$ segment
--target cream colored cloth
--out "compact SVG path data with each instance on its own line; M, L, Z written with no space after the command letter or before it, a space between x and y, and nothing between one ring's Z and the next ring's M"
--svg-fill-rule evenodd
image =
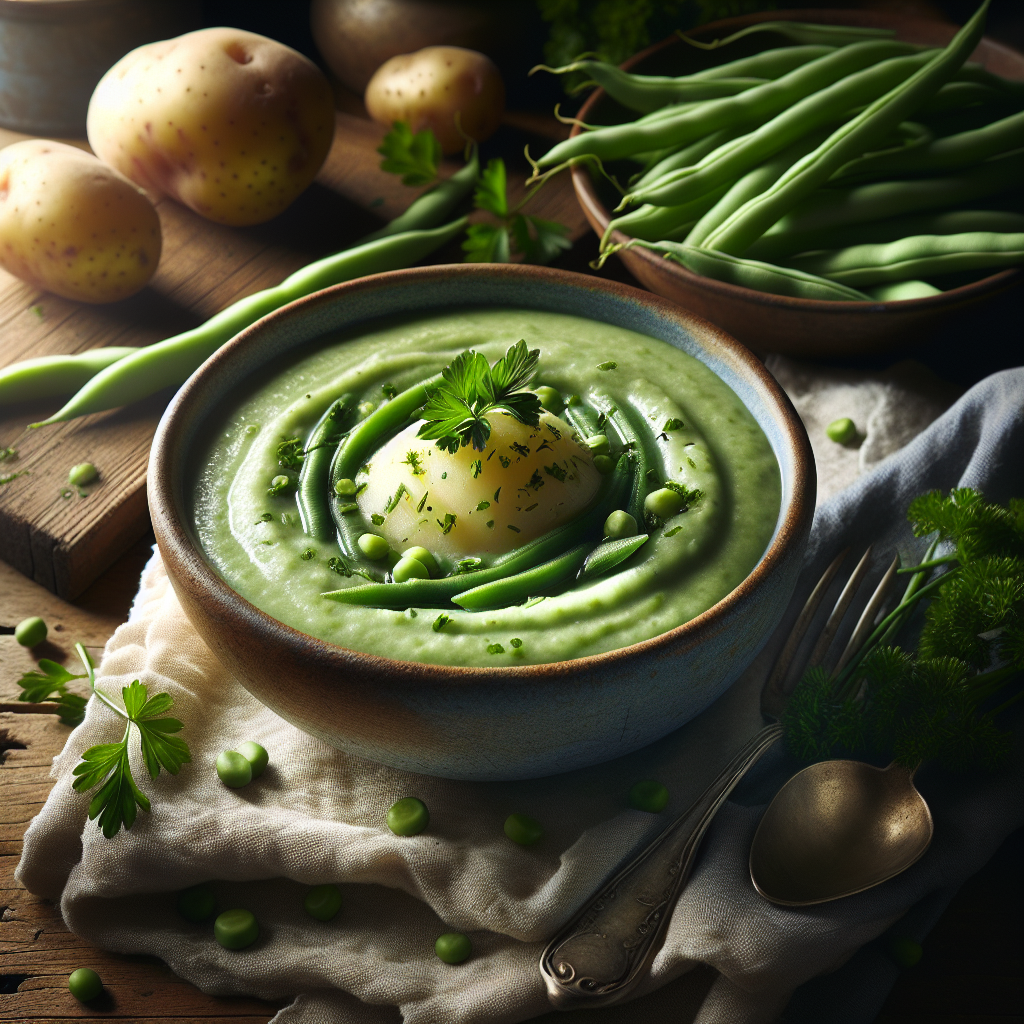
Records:
M106 841L86 816L88 798L71 790L71 771L86 746L120 738L121 723L96 700L54 764L55 790L28 830L18 877L32 892L57 900L70 929L108 950L155 954L205 991L293 1001L274 1019L281 1024L513 1024L549 1010L536 965L545 941L609 873L688 805L760 723L757 696L772 644L734 687L700 718L650 747L615 762L552 778L507 784L455 782L416 776L350 757L294 729L250 697L225 671L189 626L156 556L146 570L132 615L107 645L98 686L113 695L134 679L172 696L194 759L176 776L150 780L134 754L135 775L154 803L130 831ZM754 1024L776 1020L798 985L843 966L863 946L928 897L939 911L959 883L980 867L1021 815L1019 771L993 776L984 785L929 791L940 829L929 855L894 882L844 901L801 910L776 907L757 896L746 873L746 852L765 802L796 766L775 748L716 819L641 994L673 982L639 1004L608 1008L588 1017L598 1024L639 1019ZM1006 422L1024 386L1022 374L973 391L918 440L821 510L797 598L807 590L845 533L886 532L893 544L911 545L906 529L894 526L910 495L928 487L999 482L1009 471L1001 453ZM175 912L175 892L211 880L221 910L243 906L256 913L262 933L254 946L234 953L216 945L210 924L190 925ZM249 738L266 746L272 760L264 776L239 791L222 786L213 767L216 754ZM430 828L416 837L394 837L383 823L387 807L405 795L422 798L431 811ZM345 903L337 919L324 924L307 917L301 904L307 885L339 883ZM628 788L644 777L660 779L673 796L665 814L627 810ZM547 835L533 848L520 848L503 836L502 821L514 810L541 820ZM470 934L474 955L462 965L445 965L432 953L435 937L452 929ZM861 1014L831 1017L828 990L792 1021L871 1020L879 999ZM883 995L892 978L882 965L856 991ZM1006 443L1020 453L1020 429ZM913 927L927 930L927 913Z

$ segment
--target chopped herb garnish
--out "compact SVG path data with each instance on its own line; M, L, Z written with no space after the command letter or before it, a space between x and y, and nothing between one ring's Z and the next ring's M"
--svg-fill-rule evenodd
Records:
M671 529L665 532L664 537L671 537L677 534L682 530L682 526L676 526Z
M613 370L617 368L617 363L613 361L606 361L598 364L597 369L604 371L608 371Z
M566 470L561 466L554 462L551 467L545 466L544 469L545 472L560 482L564 482L566 478Z
M684 512L688 510L690 506L700 501L704 497L703 492L699 489L689 490L685 485L675 481L665 481L664 487L677 493L683 500L683 505L680 511Z
M523 640L517 637L510 640L510 644L514 649L518 649L522 647Z
M350 503L345 503L339 506L339 514L346 515L353 514L359 510L358 504L354 502L348 502Z
M419 502L416 507L416 512L417 514L421 513L426 503L430 491L426 491L423 496Z
M453 454L470 443L477 452L485 450L491 431L487 413L504 412L529 426L538 426L541 403L533 391L524 391L534 374L539 357L539 350L529 351L524 340L508 349L505 356L490 367L482 354L469 350L460 354L442 372L442 383L431 393L423 410L424 423L417 432L419 437L436 440L437 446Z
M665 422L663 429L665 431L674 431L683 428L684 424L682 420L677 418L670 418Z
M546 439L543 439L541 443L536 450L538 452L544 450L555 451Z
M524 608L528 608L540 603L546 599L545 596L536 596L527 600L523 605Z
M10 446L6 447L0 447L0 461L17 458L17 450L13 447Z
M697 466L694 460L688 456L687 458L687 462L690 466L690 467L695 469L698 467Z
M272 513L266 512L261 515L260 518L255 525L259 525L259 523L266 523L272 521L274 517Z
M490 529L494 529L495 522L494 520L490 520L486 522L485 526Z
M442 613L435 619L432 625L432 630L435 632L440 632L451 621L451 617L449 615Z
M572 394L567 397L566 402L567 406L571 407L575 407L581 405L582 401L581 397L577 394Z
M522 510L525 512L529 512L537 508L539 503L535 503Z
M498 643L494 643L487 646L487 654L499 654L504 653L504 648L502 644Z
M511 459L503 455L499 455L499 460L503 468L508 468L511 463Z
M444 480L447 478L447 472L443 472L441 476L441 479Z
M484 561L478 557L466 557L455 562L455 574L458 575L474 571L480 568Z
M444 517L444 521L436 520L444 535L449 534L456 523L457 515L452 513L446 513Z
M404 494L408 493L404 483L400 483L393 498L390 498L387 503L385 509L385 514L391 514L398 505L403 495Z
M481 511L485 510L490 507L490 502L483 500L478 503L476 507L476 511Z
M415 476L423 475L425 470L421 463L419 454L415 451L409 450L403 463L410 466L411 473Z
M541 487L544 486L544 481L538 470L534 470L532 475L526 486L536 491Z
M283 475L273 477L271 484L267 491L268 496L278 496L293 485L293 481L288 477Z
M364 481L357 485L355 492L355 496L359 496L368 486L368 482Z
M546 427L548 430L554 437L557 440L561 439L562 434L558 429L551 424L546 424Z
M478 478L482 470L482 460L476 460L471 464L471 469L472 475L474 479Z
M521 531L519 528L511 524L509 524L507 528L517 533L520 533Z
M279 465L288 468L297 469L301 467L304 454L302 438L297 437L281 440L277 448L277 457Z
M312 548L307 548L300 554L300 558L305 561L312 560L315 556L315 552Z
M378 513L372 513L370 517L371 521L374 525L382 525L385 521L385 516Z
M513 442L509 447L521 456L523 457L528 456L531 452L529 447L519 442Z
M381 390L387 399L393 399L398 393L397 389L393 384L386 382L381 384Z
M499 487L495 492L493 496L494 503L499 503L499 498L501 487Z

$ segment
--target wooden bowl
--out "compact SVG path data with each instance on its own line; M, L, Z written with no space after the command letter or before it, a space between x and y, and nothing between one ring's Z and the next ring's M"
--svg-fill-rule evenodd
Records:
M675 301L721 327L754 350L798 356L826 357L872 353L923 341L941 325L946 330L968 324L981 305L1024 282L1024 270L1006 269L976 282L929 297L897 302L833 302L772 295L700 276L650 250L637 247L617 253L634 276L653 291ZM941 22L908 18L878 10L792 10L763 13L721 21L693 30L695 38L723 37L743 27L760 21L781 19L894 29L899 40L945 47L957 30L955 26ZM621 66L640 73L669 74L717 63L673 36L633 57ZM584 166L572 168L574 188L586 218L598 235L602 237L612 216ZM994 41L984 38L970 59L1007 78L1024 80L1024 55ZM611 103L602 88L592 93L577 115L583 123L602 124ZM623 232L613 230L610 241L622 244L630 239ZM583 130L574 125L572 136Z
M243 331L202 366L177 395L161 421L153 445L147 486L153 525L171 582L192 625L223 663L260 701L300 728L356 755L420 773L462 779L509 779L542 776L612 759L654 741L695 716L725 691L762 646L779 621L795 585L814 510L815 471L807 436L787 397L756 357L724 332L652 293L587 276L534 266L463 264L383 273L339 285L288 305ZM391 315L493 305L561 312L613 324L658 338L701 360L732 388L762 427L779 461L783 496L774 534L759 563L736 589L698 617L653 639L601 655L533 666L464 668L399 661L342 648L289 627L252 605L226 584L209 563L190 524L190 483L196 472L197 453L234 389L273 361L320 336Z

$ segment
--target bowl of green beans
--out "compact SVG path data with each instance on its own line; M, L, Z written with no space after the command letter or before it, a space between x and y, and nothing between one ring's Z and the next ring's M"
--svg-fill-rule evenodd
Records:
M557 71L580 73L600 87L583 103L570 137L536 161L538 177L570 165L578 201L602 243L602 261L614 253L646 287L715 322L756 351L805 356L850 355L901 347L969 322L978 309L1024 281L1024 55L983 37L985 4L964 28L873 11L795 11L753 15L701 27L690 34L699 46L674 36L616 67L587 59Z

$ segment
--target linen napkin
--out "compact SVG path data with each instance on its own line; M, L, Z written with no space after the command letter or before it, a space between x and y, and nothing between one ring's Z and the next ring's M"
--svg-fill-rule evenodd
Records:
M876 542L878 575L896 548L910 559L922 552L904 520L908 501L923 491L967 484L1003 502L1024 484L1024 371L1015 369L982 381L911 442L818 506L806 562L786 623L736 685L697 720L649 747L613 762L556 777L504 784L459 782L417 776L351 757L303 734L260 705L226 673L187 623L156 555L145 571L129 621L117 630L104 655L98 686L113 694L137 677L154 692L171 693L194 759L176 776L150 780L136 755L132 766L154 805L131 829L108 841L86 817L88 799L71 790L72 769L87 746L120 739L119 721L95 700L54 765L55 788L27 833L18 879L34 893L59 901L68 928L108 950L156 955L206 992L292 1001L274 1018L278 1024L512 1024L550 1011L536 965L546 941L616 867L650 840L707 785L729 757L759 726L758 697L766 666L796 610L838 547ZM591 1021L662 1020L750 1024L872 1020L896 973L870 942L898 920L909 937L923 936L962 881L978 870L1022 818L1024 748L1019 727L1010 763L998 772L955 778L933 769L918 776L937 823L934 843L924 858L897 879L854 897L810 908L779 908L757 896L746 871L750 841L766 802L798 766L777 745L718 814L637 1002L586 1014ZM189 924L176 914L175 892L210 880L221 909L252 909L261 925L259 941L243 951L227 951L215 943L210 924ZM239 791L223 787L214 770L215 755L250 738L267 747L272 762L262 777ZM387 807L406 795L420 797L431 811L431 826L417 837L397 838L383 824ZM308 886L327 882L341 886L344 904L337 918L325 924L306 916L301 902ZM646 777L663 781L672 797L661 816L626 808L630 785ZM518 848L503 835L502 822L514 810L540 820L547 833L536 847ZM455 929L471 936L474 954L460 966L442 963L432 952L436 936Z

